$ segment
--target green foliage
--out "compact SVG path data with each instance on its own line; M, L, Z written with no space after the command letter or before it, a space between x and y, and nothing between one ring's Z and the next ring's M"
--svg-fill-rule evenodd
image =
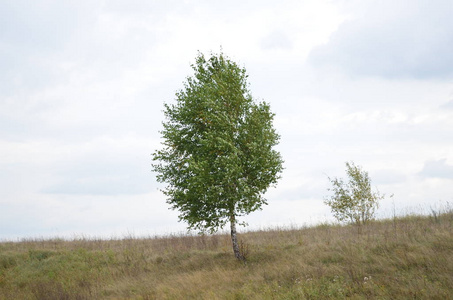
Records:
M184 89L176 93L176 104L165 104L165 121L161 132L164 148L153 153L153 169L157 174L157 180L168 185L163 191L171 207L180 211L180 220L187 222L190 229L213 232L224 226L229 221L235 224L237 216L242 216L261 208L267 202L263 195L270 186L276 183L282 170L282 160L280 154L272 148L278 143L279 137L272 125L274 115L266 102L255 103L248 89L246 70L222 55L212 55L208 60L200 53L193 67L194 75L188 78L184 85Z
M354 224L361 225L366 223L370 220L374 219L375 212L379 205L379 201L385 197L377 191L372 192L371 185L371 181L366 171L362 170L360 166L356 166L353 162L350 163L346 162L346 172L349 180L346 184L343 179L333 178L335 179L328 178L332 185L332 187L327 190L333 192L333 195L325 199L324 203L330 206L335 218L339 221L349 221Z

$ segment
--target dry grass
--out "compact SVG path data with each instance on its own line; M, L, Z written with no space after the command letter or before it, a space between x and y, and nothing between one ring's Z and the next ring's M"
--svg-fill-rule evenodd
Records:
M0 299L345 299L448 299L453 293L453 212L428 216L413 216L374 222L368 225L359 233L356 227L325 225L310 228L294 229L276 229L245 233L240 236L244 249L248 251L248 260L246 265L237 262L233 257L229 235L197 236L175 236L141 239L130 237L119 240L102 240L78 239L67 241L58 239L0 243Z

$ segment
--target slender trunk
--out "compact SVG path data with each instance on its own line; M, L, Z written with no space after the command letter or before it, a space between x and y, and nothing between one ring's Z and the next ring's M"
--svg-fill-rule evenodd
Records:
M240 250L237 237L236 226L236 222L234 214L233 213L230 217L231 235L233 250L234 254L237 259L241 261L245 261L245 257L240 253Z

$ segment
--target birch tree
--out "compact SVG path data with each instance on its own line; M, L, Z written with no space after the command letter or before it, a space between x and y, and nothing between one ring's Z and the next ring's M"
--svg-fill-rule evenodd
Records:
M176 93L176 103L164 105L165 120L161 131L163 148L153 153L153 169L157 174L157 181L167 184L163 191L171 208L180 211L179 220L187 223L189 229L212 233L222 228L229 223L233 250L235 257L240 260L245 260L238 243L236 227L239 223L239 218L259 209L268 202L263 196L270 186L274 186L280 177L283 162L280 153L273 148L278 144L279 136L273 127L274 115L265 101L258 102L253 99L248 88L246 71L221 53L207 58L200 52L192 66L194 74L184 82L184 88Z
M366 223L370 220L374 219L375 212L379 205L379 201L385 197L377 191L372 191L371 184L371 180L367 172L363 170L360 166L356 166L353 162L346 162L346 172L349 179L346 183L342 178L328 178L332 185L332 188L327 189L334 193L329 197L325 198L324 203L330 206L335 218L339 221L348 221L354 224L361 225Z

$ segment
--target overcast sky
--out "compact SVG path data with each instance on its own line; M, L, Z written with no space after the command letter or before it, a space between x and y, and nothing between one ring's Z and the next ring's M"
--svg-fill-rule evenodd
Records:
M426 211L453 201L453 6L452 0L314 1L194 1L106 0L100 1L0 0L0 239L13 240L28 237L73 237L78 236L121 237L127 234L150 235L184 231L186 225L178 222L178 211L170 211L151 171L151 153L160 147L160 134L164 102L171 103L187 76L192 76L191 66L199 50L207 55L221 51L248 70L251 93L255 99L267 101L276 115L275 126L281 137L279 148L285 162L283 176L278 185L267 193L269 205L240 220L250 223L250 228L311 224L332 219L329 208L322 203L329 186L328 177L345 177L345 161L353 161L369 172L374 187L394 198L384 200L378 213L382 217L391 216L394 207L397 212Z

